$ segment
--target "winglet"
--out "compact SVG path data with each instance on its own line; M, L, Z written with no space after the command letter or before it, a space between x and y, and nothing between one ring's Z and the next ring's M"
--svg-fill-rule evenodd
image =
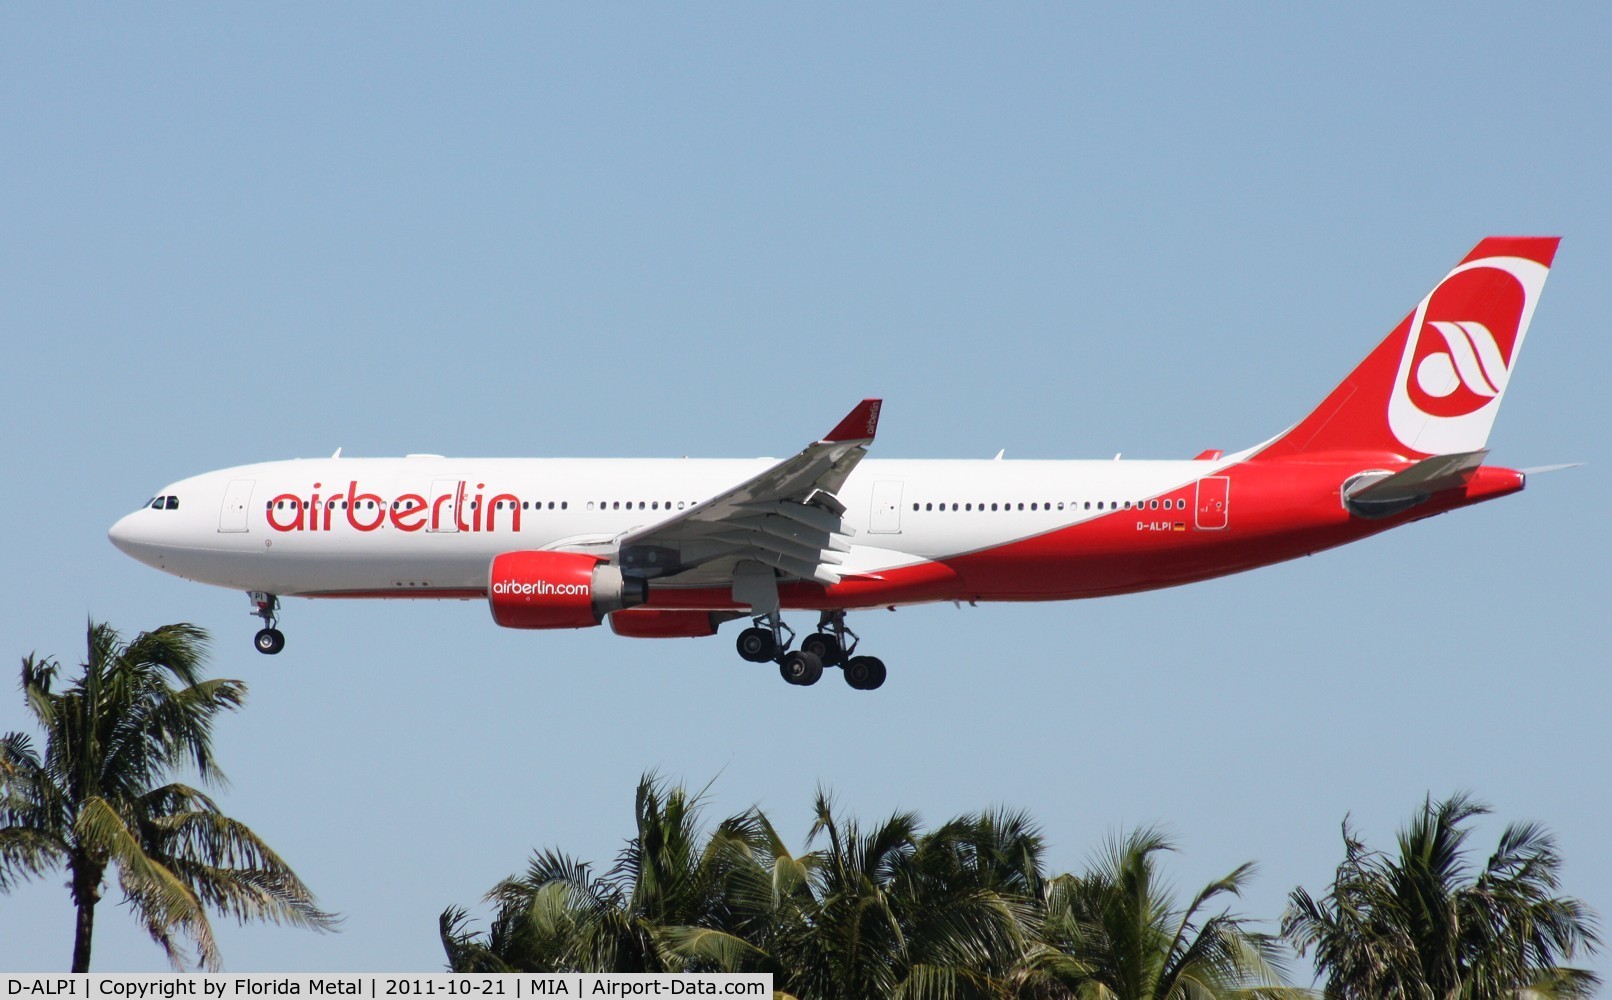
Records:
M882 399L864 399L823 439L823 443L832 443L859 440L870 441L874 439L882 404Z

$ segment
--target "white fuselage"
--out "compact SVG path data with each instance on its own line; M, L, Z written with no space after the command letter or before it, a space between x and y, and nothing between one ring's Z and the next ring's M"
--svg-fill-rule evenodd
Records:
M161 495L176 498L177 509L143 507L119 521L110 534L119 547L142 561L184 578L236 589L289 595L432 596L485 591L490 561L501 552L558 548L607 551L622 535L674 515L768 468L776 460L636 459L449 459L432 456L391 459L343 458L283 461L237 467L183 480L166 488ZM854 541L842 569L847 574L863 574L985 550L1153 503L1163 494L1177 493L1236 461L1235 456L1213 461L1045 461L863 460L838 494ZM1183 496L1157 518L1193 522L1196 513Z

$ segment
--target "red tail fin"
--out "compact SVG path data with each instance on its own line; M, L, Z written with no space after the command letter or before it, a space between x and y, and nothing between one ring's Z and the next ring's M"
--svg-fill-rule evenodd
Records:
M1560 239L1556 237L1489 237L1478 244L1388 336L1310 415L1260 451L1258 458L1276 458L1308 453L1369 451L1396 454L1415 459L1431 455L1476 451L1484 448Z

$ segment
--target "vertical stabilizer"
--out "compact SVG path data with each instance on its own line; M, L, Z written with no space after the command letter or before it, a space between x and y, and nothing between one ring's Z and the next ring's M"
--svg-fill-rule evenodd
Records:
M1483 240L1405 317L1390 335L1303 421L1259 451L1258 459L1326 452L1384 452L1414 458L1484 449L1560 239L1556 237L1491 237Z

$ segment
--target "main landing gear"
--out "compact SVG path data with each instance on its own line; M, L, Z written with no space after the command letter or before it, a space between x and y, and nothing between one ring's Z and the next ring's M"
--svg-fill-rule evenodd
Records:
M847 684L856 690L872 690L881 686L886 678L886 667L877 657L853 655L860 638L846 626L844 611L826 611L821 614L818 630L804 639L797 650L790 650L796 634L774 613L754 618L752 626L739 634L736 644L739 656L754 663L777 662L782 679L791 684L805 686L817 683L826 667L840 667Z
M285 646L285 638L282 632L277 628L279 603L276 595L263 592L248 592L254 608L252 614L262 619L265 626L257 632L254 638L255 648L261 653L268 655L278 654Z

